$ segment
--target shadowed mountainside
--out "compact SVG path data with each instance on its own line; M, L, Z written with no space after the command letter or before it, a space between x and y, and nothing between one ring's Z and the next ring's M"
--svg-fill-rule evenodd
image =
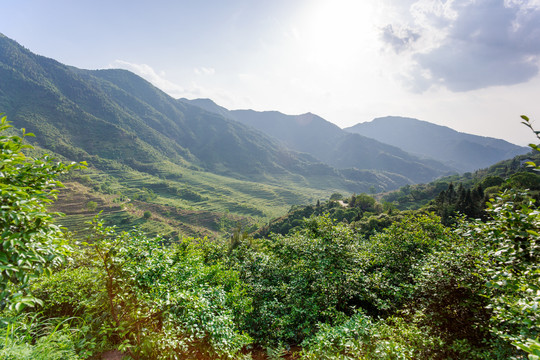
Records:
M406 151L423 157L435 159L443 162L463 172L484 168L503 160L509 159L515 156L527 153L531 149L512 144L504 140L462 133L450 128L411 118L389 116L387 117L377 118L370 122L360 123L345 129L346 131L363 135L385 143L392 144Z
M258 112L251 110L234 110L230 111L217 105L209 99L198 99L192 100L180 99L180 101L198 106L206 110L231 118L273 137L289 148L312 156L334 167L341 169L353 168L358 169L367 169L398 174L408 179L409 183L414 183L430 181L438 177L455 171L455 169L433 160L423 160L409 154L395 146L388 145L367 137L345 132L337 126L314 114L308 113L300 115L288 115L275 111Z

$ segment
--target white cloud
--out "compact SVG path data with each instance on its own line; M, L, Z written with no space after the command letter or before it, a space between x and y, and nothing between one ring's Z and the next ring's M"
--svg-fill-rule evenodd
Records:
M232 95L229 91L221 88L215 85L202 85L198 82L193 80L186 80L186 86L181 86L165 78L166 74L163 70L159 72L147 64L140 64L132 63L122 60L116 60L107 66L107 68L121 68L132 72L140 76L171 96L175 98L186 98L191 99L204 97L208 97L221 104L227 105L234 104L237 97ZM195 75L212 75L216 72L213 68L199 67L194 69Z
M407 28L395 28L392 24L385 26L382 30L382 40L386 43L390 45L397 54L409 48L420 38L420 34L416 33L412 30Z
M423 91L434 85L442 86L454 91L466 91L499 85L511 85L527 82L538 74L540 62L540 1L512 0L501 1L489 0L419 0L411 5L409 11L409 21L406 25L390 24L383 29L381 39L410 64L407 74L399 74L408 80L409 88L419 91Z
M165 72L161 71L159 74L150 66L146 64L136 64L121 60L116 60L112 63L107 66L109 68L120 68L125 69L131 71L140 76L151 83L155 86L172 96L176 98L183 97L186 92L184 88L170 81L165 78Z
M213 75L215 74L215 70L214 68L202 67L198 67L194 69L195 74L200 75Z

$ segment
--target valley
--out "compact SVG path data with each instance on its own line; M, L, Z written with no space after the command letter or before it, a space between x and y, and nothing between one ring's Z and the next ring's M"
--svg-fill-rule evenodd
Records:
M410 118L394 117L379 118L343 129L312 113L289 115L276 111L229 110L208 99L175 99L132 72L117 69L83 70L33 53L0 33L0 331L0 358L21 360L34 359L99 360L111 354L124 359L307 359L504 359L538 355L540 263L540 174L540 145L521 147L502 140L461 133L449 128ZM540 135L528 117L520 118L540 142Z

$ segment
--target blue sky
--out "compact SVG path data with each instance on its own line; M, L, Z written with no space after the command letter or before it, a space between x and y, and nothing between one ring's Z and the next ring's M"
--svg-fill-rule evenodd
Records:
M451 127L459 131L502 138L522 145L536 140L519 122L519 115L526 114L533 118L540 117L540 0L256 0L170 1L0 0L2 15L0 31L34 52L80 68L125 68L142 76L174 97L209 98L230 109L276 110L289 114L313 112L342 127L388 115L409 116Z

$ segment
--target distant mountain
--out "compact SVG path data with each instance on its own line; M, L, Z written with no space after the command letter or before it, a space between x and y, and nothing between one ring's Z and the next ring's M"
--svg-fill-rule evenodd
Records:
M464 172L484 168L503 160L509 159L528 152L529 148L515 145L503 140L458 132L450 128L411 118L389 116L387 117L377 118L370 122L360 123L343 130L372 138L382 142L396 146L412 154L441 161Z
M279 140L288 148L308 154L334 167L342 169L351 168L381 171L398 174L406 178L409 183L417 183L430 181L440 176L456 171L455 169L433 160L423 160L411 155L395 146L388 145L367 137L349 133L344 131L337 126L316 115L309 113L298 115L288 115L275 111L258 112L251 110L234 110L230 111L217 105L208 99L201 99L191 100L181 99L181 101L195 105L209 111L221 114L257 129Z

